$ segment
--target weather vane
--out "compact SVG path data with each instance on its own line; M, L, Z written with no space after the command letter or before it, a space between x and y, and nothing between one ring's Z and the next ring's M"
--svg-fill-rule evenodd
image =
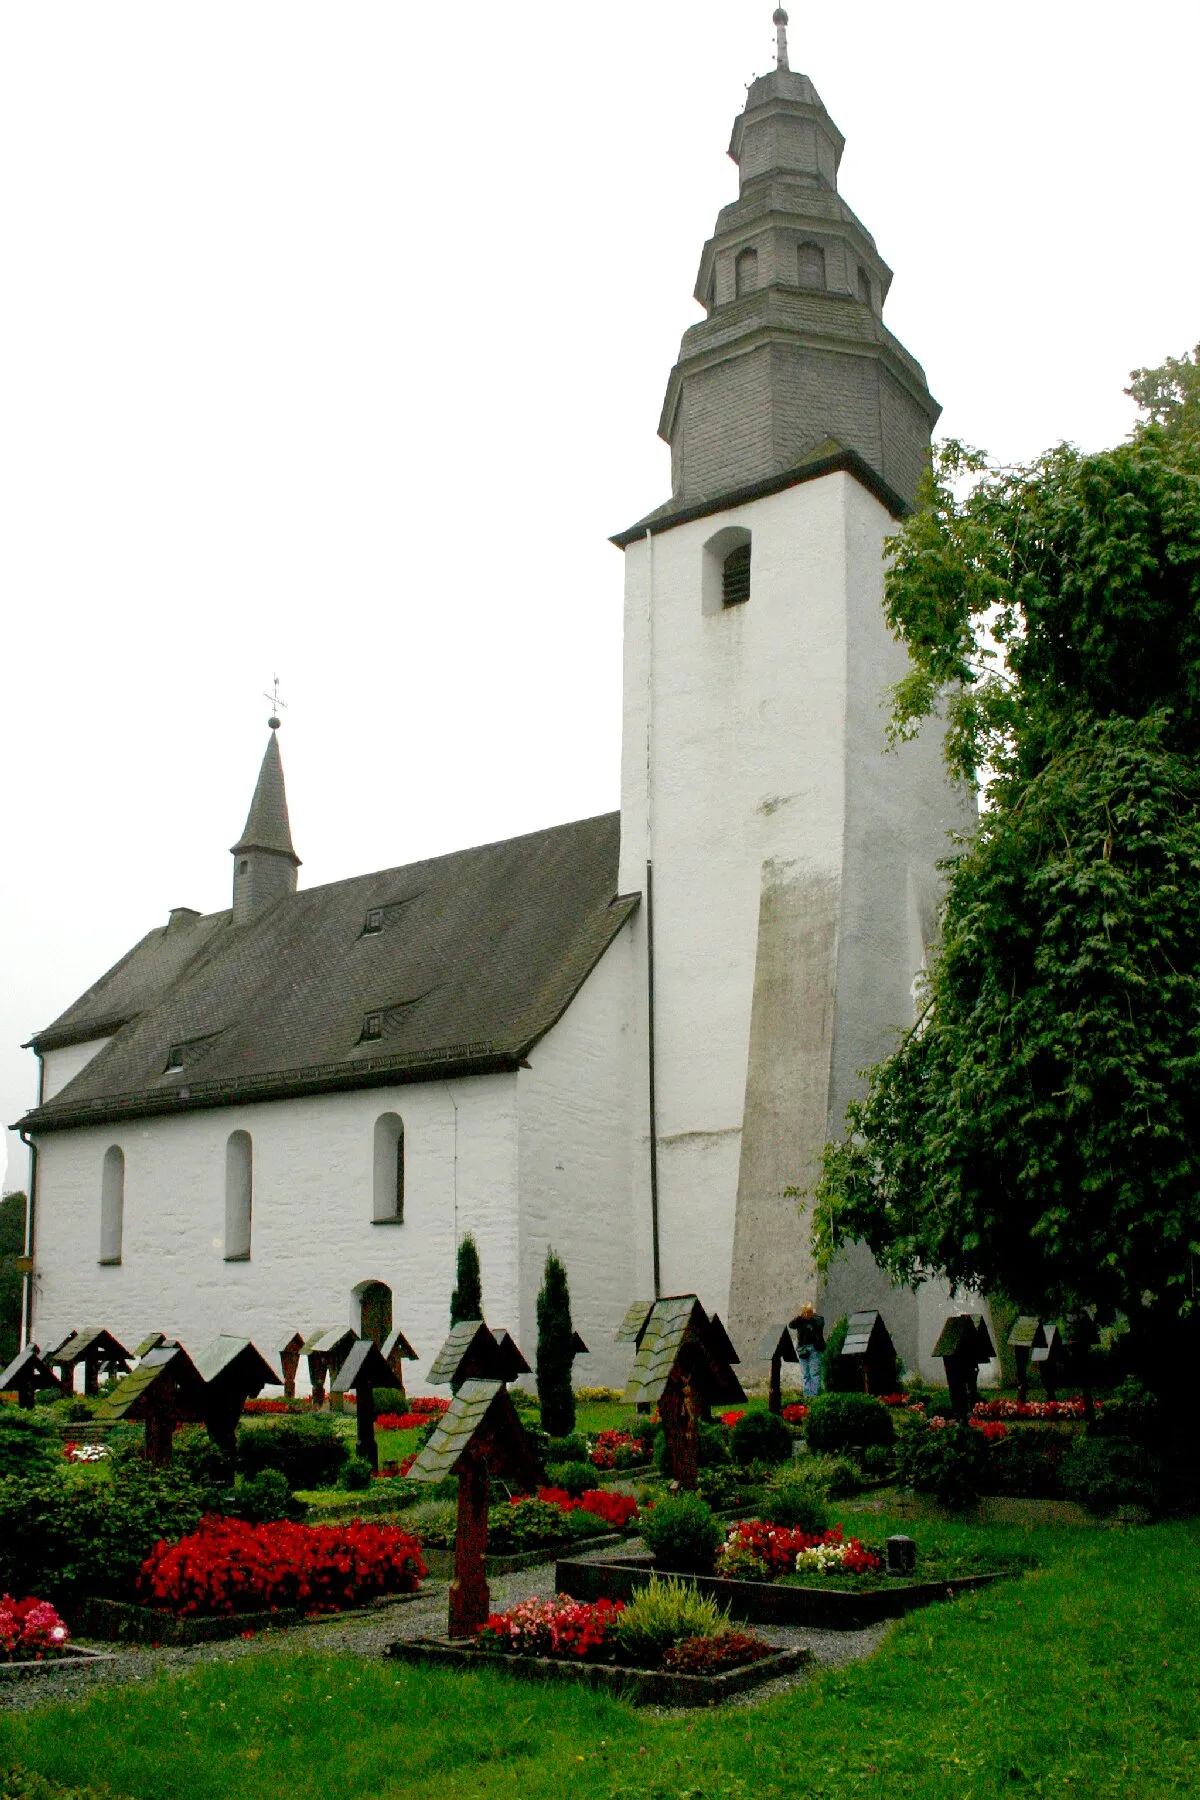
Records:
M264 692L264 696L271 704L272 711L268 723L270 730L275 731L281 726L281 720L278 714L281 707L286 709L286 705L279 697L279 678L277 674L273 678L273 690L269 693Z
M773 14L773 22L776 27L777 37L776 60L777 67L782 70L789 70L787 35L788 13L779 7Z

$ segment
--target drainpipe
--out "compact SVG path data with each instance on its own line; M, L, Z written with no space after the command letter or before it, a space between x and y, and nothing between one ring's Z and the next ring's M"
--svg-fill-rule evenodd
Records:
M655 978L652 862L648 860L646 866L647 1005L648 1011L647 1035L648 1053L649 1151L649 1167L652 1237L654 1294L656 1300L661 1292L658 1187L655 1034Z

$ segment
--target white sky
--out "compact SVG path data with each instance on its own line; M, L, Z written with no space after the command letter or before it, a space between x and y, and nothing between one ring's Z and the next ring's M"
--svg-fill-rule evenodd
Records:
M288 705L282 741L294 835L306 886L615 807L618 795L621 556L605 540L669 493L668 457L654 430L681 331L701 315L690 295L702 245L737 181L724 152L746 81L773 66L772 0L616 0L586 8L534 0L504 8L297 0L12 0L0 10L0 466L5 872L0 887L0 1111L11 1123L34 1098L34 1060L19 1048L175 905L227 906L232 858L266 737L263 690L278 669ZM791 14L791 65L809 74L848 140L839 185L897 273L885 318L926 369L948 431L1015 458L1065 436L1095 448L1128 431L1127 373L1200 338L1200 246L1195 207L1200 8L1180 0L1012 0L1005 6L863 0Z

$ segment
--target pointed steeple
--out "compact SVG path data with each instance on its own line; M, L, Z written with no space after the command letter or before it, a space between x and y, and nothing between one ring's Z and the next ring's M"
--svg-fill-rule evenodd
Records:
M808 77L789 68L785 11L775 13L776 68L749 85L744 110L735 121L729 153L739 168L740 197L720 212L715 233L704 248L695 292L708 317L686 332L668 386L659 431L672 447L673 508L718 497L785 473L830 442L858 453L906 502L912 500L940 409L929 393L923 370L882 323L882 312L892 277L870 234L837 192L844 140Z
M292 843L282 762L277 737L280 720L272 713L269 738L243 832L231 851L235 859L233 895L233 924L238 925L249 921L285 895L296 892L299 861Z

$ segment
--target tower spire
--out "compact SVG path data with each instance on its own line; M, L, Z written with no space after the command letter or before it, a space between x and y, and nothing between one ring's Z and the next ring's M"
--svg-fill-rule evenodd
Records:
M276 680L269 723L270 733L243 832L234 847L233 921L235 925L249 922L281 897L295 892L300 861L293 848L283 770L277 735L281 722L278 716L278 684Z
M778 7L773 14L773 22L776 27L777 48L776 53L776 65L779 70L789 70L787 37L788 13L783 9Z

